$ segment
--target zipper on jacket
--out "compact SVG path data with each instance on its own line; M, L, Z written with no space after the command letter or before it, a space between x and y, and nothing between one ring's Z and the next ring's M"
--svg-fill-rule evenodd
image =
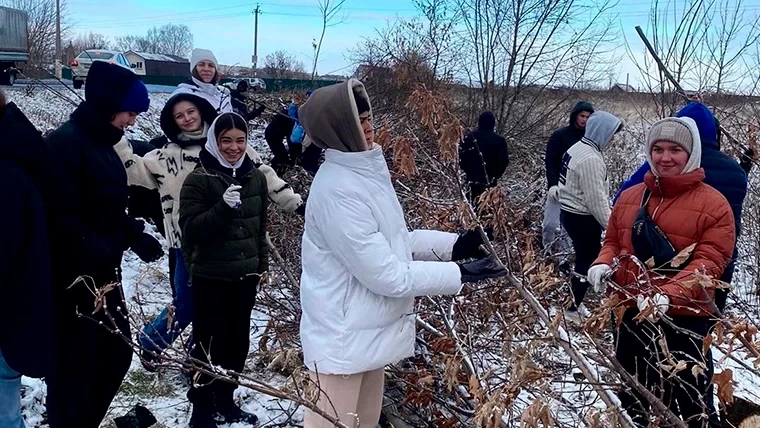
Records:
M654 221L658 212L659 209L664 201L664 195L661 188L660 184L659 177L655 177L655 184L657 188L660 193L659 201L657 206L653 212L652 219Z
M234 178L236 178L236 169L234 168L231 170L233 171L232 176Z

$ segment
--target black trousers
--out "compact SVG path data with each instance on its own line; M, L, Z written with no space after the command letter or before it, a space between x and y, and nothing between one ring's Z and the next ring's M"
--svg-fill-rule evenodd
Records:
M251 313L255 302L256 290L259 278L253 276L240 281L227 281L211 280L193 276L192 281L192 290L195 309L193 316L193 333L195 344L191 352L192 357L239 373L243 370L249 349ZM188 393L188 399L196 406L210 406L213 401L230 403L232 399L236 385L214 379L207 375L201 375L197 382L201 387L192 387Z
M110 332L116 329L103 309L92 315L94 298L80 282L56 297L56 325L55 370L46 381L48 386L47 405L49 424L51 428L98 428L129 369L132 357L132 349L121 336ZM130 338L129 322L117 311L117 307L125 308L121 288L116 288L106 294L106 301L109 313L124 336ZM76 317L76 306L84 317Z
M582 215L571 213L562 209L561 211L560 218L562 225L567 232L572 242L575 254L575 272L580 275L586 276L591 265L598 256L601 249L601 241L602 227L592 215ZM582 302L589 286L588 282L584 281L574 276L571 280L571 289L573 297L573 308L577 308Z
M289 144L289 134L285 135L279 132L279 128L270 129L269 126L265 132L265 139L273 155L271 162L271 166L277 170L285 166L291 166L295 164L293 160L291 160L289 152L291 151L290 144L286 147L283 140L287 140Z
M702 340L695 339L665 323L637 322L632 319L638 314L638 309L627 309L624 314L622 323L616 335L616 358L626 370L665 404L691 428L717 428L721 427L714 403L714 399L710 382L714 370L711 352L702 353ZM622 404L637 425L644 427L648 426L649 403L644 396L630 388L620 392L619 397ZM702 337L706 336L710 322L708 318L696 317L673 317L673 323L682 329L691 331ZM675 376L661 368L661 363L668 364L668 358L657 341L664 338L673 360L687 362L686 368L678 372ZM707 370L695 377L692 368L701 362ZM709 417L705 419L699 417L703 412Z

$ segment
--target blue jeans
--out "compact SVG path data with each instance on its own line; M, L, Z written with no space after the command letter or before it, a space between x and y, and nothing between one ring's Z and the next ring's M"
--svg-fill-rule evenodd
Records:
M180 249L169 249L176 255L175 274L173 287L175 296L173 303L175 307L173 325L169 327L169 311L168 307L163 310L153 322L145 327L139 338L141 346L145 349L159 353L171 345L174 340L182 333L192 320L193 303L191 294L189 273L186 268L183 256Z
M21 375L10 367L6 363L0 351L0 428L24 428L25 426L21 413Z

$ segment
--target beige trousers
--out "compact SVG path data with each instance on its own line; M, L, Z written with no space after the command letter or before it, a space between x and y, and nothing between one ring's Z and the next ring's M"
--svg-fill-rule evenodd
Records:
M326 375L309 372L310 379L318 386L321 391L318 402L319 408L338 419L350 428L373 428L378 424L382 408L384 385L384 368L373 371L350 375ZM333 427L333 424L317 414L307 409L305 414L304 428L326 428Z

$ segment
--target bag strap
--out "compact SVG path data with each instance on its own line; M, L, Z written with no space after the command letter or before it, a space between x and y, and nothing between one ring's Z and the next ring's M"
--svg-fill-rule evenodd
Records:
M649 201L651 197L651 191L647 188L645 188L645 190L642 196L642 201L640 207L645 208Z

